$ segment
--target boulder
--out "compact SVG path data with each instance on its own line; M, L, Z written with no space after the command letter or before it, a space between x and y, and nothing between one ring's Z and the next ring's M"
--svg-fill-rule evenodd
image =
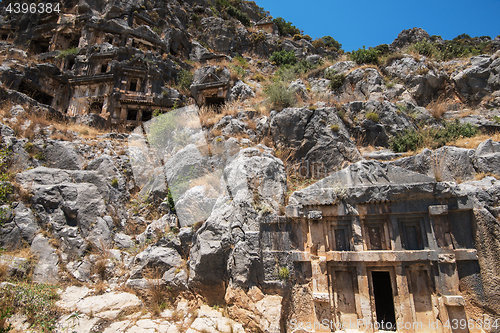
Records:
M189 55L190 60L196 62L204 62L211 59L217 58L217 55L214 53L209 51L199 43L195 41L190 42L192 45L191 52Z
M500 313L500 264L497 253L500 251L500 239L498 236L500 232L500 226L496 218L486 209L474 209L474 218L476 223L477 229L475 233L475 241L480 269L480 274L468 275L469 277L466 282L475 287L479 281L484 287L479 290L475 288L471 290L478 290L472 296L478 305L485 309L489 309L493 313ZM478 281L470 280L477 279ZM477 270L479 273L479 266Z
M479 144L475 151L474 160L474 165L478 173L494 174L500 177L500 142L496 142L489 139Z
M330 91L329 87L330 83L330 80L324 79L312 79L314 80L310 80L311 87L311 91L317 94L327 95Z
M324 59L318 54L313 54L315 55L310 55L306 57L306 61L308 61L310 63L315 65L321 62Z
M470 61L471 66L468 68L453 75L452 79L458 92L466 99L470 101L478 101L492 92L498 90L500 87L500 57L493 61L490 56L484 55L472 57Z
M179 221L179 225L182 227L187 227L199 222L205 221L210 216L213 207L219 195L219 189L215 189L208 184L196 186L186 191L179 199L176 203L176 211Z
M415 43L423 41L431 41L429 34L421 28L416 28L404 30L399 33L397 38L392 42L391 46L394 48L402 49L403 47L408 46Z
M224 298L228 306L228 311L231 317L238 318L241 323L247 328L253 331L270 332L281 332L281 326L282 297L278 295L264 295L257 287L253 287L247 292L240 289L229 287Z
M117 248L122 249L127 249L132 248L135 244L135 242L133 241L131 236L121 233L116 233L114 237L114 242Z
M2 219L3 224L0 228L0 247L2 247L10 250L14 250L22 247L23 243L24 242L30 245L37 232L39 232L40 228L36 222L36 218L30 209L26 207L23 203L18 203L13 209L7 206L2 206L1 208L3 216Z
M121 313L141 308L143 304L137 296L130 293L120 292L110 292L103 295L77 298L75 292L81 288L75 287L69 287L66 291L61 294L61 300L56 303L57 307L62 307L66 310L75 311L88 315L96 315L100 318L111 319L115 319ZM86 295L85 291L89 289L82 287L83 290L82 295Z
M172 268L178 268L184 263L179 253L174 248L154 245L148 247L134 258L133 265L131 270L130 279L153 278L161 278L165 272ZM148 276L148 274L153 275L158 275L156 276Z
M249 85L240 80L235 83L235 84L231 89L229 99L230 101L234 101L238 100L243 101L249 98L251 98L255 96L255 94Z
M345 163L359 161L361 157L345 126L334 108L319 108L315 110L304 108L286 108L271 118L270 129L276 145L285 151L292 152L290 156L296 163L296 168L302 177L313 178L323 178L329 173L339 168Z
M31 252L39 258L33 272L33 282L51 284L58 284L59 266L58 268L59 258L55 249L50 245L49 240L40 234L38 234L34 239L31 245Z
M153 239L158 235L162 235L170 230L170 228L177 227L177 218L175 214L164 214L160 219L154 220L147 226L145 231L135 237L139 243L144 244L149 241Z
M399 111L398 107L394 104L387 101L382 102L375 100L370 100L365 102L357 101L344 104L342 107L351 128L356 136L361 139L364 143L379 146L388 146L390 137L403 133L406 129L415 127L408 118L410 118L404 113ZM369 113L373 117L366 117Z
M217 17L207 17L202 19L200 23L203 30L202 36L200 37L202 41L209 45L211 49L217 52L228 54L231 52L241 52L243 45L247 43L248 30L244 28L242 24L238 22L235 27L234 25L231 26L228 22L221 18Z
M82 282L88 282L91 276L92 266L92 264L87 260L83 260L81 261L75 261L69 262L66 266L67 271L75 278L79 281Z
M339 61L334 64L326 69L325 68L325 73L330 72L328 73L337 74L345 74L350 70L356 66L356 63L353 61Z
M224 171L222 188L224 192L219 198L210 216L200 229L196 232L191 249L189 265L190 270L189 279L189 286L201 289L207 297L212 297L221 300L225 294L223 281L229 280L236 285L245 286L252 281L256 283L262 271L259 238L260 220L274 215L284 203L286 188L286 178L283 162L271 155L256 148L241 149L237 155L226 167Z
M83 165L83 158L78 154L74 148L72 143L63 141L53 140L49 140L46 147L44 151L45 157L45 162L49 167L68 170L80 170Z

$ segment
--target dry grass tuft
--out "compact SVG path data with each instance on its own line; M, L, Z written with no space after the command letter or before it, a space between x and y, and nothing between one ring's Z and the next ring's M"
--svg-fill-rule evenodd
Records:
M430 112L433 117L437 120L441 120L444 114L448 109L449 102L441 100L437 100L437 101L432 102L427 105L427 108Z
M172 306L172 301L169 288L165 285L162 279L162 272L158 267L146 269L144 276L148 282L148 288L144 296L146 301L147 306L151 309L154 315L158 315L164 310L168 307Z
M481 143L487 140L487 139L491 139L494 141L500 141L500 133L494 133L492 134L479 134L473 137L467 138L461 138L452 142L448 143L448 145L450 145L455 146L460 148L475 149Z
M23 116L19 118L17 122L10 122L8 125L14 130L16 137L24 137L31 141L33 141L36 137L44 134L46 130L50 128L55 131L50 138L62 140L71 141L75 138L72 132L79 133L79 136L85 139L94 139L99 135L105 134L105 132L92 127L80 124L76 124L60 120L41 113L32 112L32 107L26 104L21 106L27 111ZM10 110L13 105L11 101L6 101L0 104L0 116L11 118Z
M8 266L5 264L0 264L0 282L6 281L7 280Z
M489 177L494 177L495 179L500 180L500 175L495 174L491 173L487 173L481 172L482 173L477 173L475 176L475 180L481 180L486 177L491 176Z
M100 295L104 294L109 286L107 282L103 280L101 280L94 284L93 289L94 287L94 292L96 295Z

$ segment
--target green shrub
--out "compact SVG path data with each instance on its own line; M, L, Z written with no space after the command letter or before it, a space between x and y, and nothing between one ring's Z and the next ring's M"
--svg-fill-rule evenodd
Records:
M68 48L70 49L60 51L57 57L58 58L64 58L69 55L75 55L79 53L80 49L78 47L74 47L72 48Z
M41 152L39 152L35 154L34 157L36 159L40 161L45 160L45 157L43 153Z
M55 310L55 301L59 299L57 292L58 287L44 284L38 284L21 283L10 286L10 284L0 288L0 296L2 309L12 309L12 311L18 311L26 315L29 323L38 328L43 332L53 332L56 328L56 320L57 314Z
M285 266L281 267L280 266L278 273L278 277L280 280L285 282L289 280L290 278L289 274L290 276L289 269Z
M428 57L432 57L436 56L439 51L438 50L433 43L431 43L426 40L422 40L422 41L417 42L409 47L409 49L414 51L421 55Z
M111 182L111 186L116 187L118 186L119 182L119 181L116 177L112 179Z
M333 75L329 75L328 78L330 81L330 82L329 86L331 90L335 90L341 87L345 80L345 74L335 74Z
M427 146L431 148L438 148L445 145L450 142L463 137L472 137L478 134L478 130L476 126L471 125L470 123L462 124L461 125L457 118L455 121L446 123L444 124L444 128L436 129L431 128L419 132L415 130L408 130L392 139L390 143L392 150L396 152L405 152L409 150L415 150L422 147Z
M379 55L384 55L389 53L390 52L389 45L385 44L381 44L373 48L379 52Z
M265 87L264 92L268 97L272 108L280 111L284 108L289 107L294 105L296 101L294 92L288 90L286 85L282 82L275 82Z
M330 129L334 132L338 132L340 128L339 125L335 124L334 124L330 126Z
M380 51L379 51L375 49L365 49L365 45L364 47L357 50L358 51L353 51L351 55L351 60L356 62L358 64L373 64L377 65L378 64Z
M318 49L319 48L324 48L325 46L325 44L322 38L318 38L316 39L311 42L314 47Z
M414 130L406 130L403 134L392 139L390 143L391 149L395 152L405 152L411 150L415 150L419 148L423 145L423 138L422 134Z
M375 112L368 112L365 114L365 118L372 121L376 123L378 123L379 119L379 115Z
M241 2L237 3L238 2L231 2L227 0L216 0L215 3L218 10L222 12L222 11L226 11L229 15L234 17L240 21L243 25L248 26L249 26L251 22L249 16L241 11L241 8L236 8L241 6ZM233 6L233 4L237 6L238 7Z
M297 28L290 22L285 20L281 17L276 18L272 20L276 25L278 29L279 34L282 36L299 34L302 32Z
M182 89L189 89L189 88L193 81L194 74L187 70L183 69L178 73L177 78L177 86Z
M30 154L33 152L34 148L34 144L30 142L27 142L24 147L25 151Z
M269 59L272 62L279 66L284 65L294 65L297 61L296 57L294 52L292 51L280 50L282 51L277 51L272 54Z
M326 48L336 52L340 51L342 47L342 44L340 43L332 37L330 36L323 36L322 39L324 44Z

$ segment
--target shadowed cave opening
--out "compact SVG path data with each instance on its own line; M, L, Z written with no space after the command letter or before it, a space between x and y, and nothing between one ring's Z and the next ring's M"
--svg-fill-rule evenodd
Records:
M373 291L375 302L377 321L380 325L383 325L383 329L396 331L396 325L394 305L393 294L390 273L386 271L373 271L372 274Z

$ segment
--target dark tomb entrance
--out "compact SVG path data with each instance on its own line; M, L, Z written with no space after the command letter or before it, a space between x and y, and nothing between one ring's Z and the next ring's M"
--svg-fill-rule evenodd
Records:
M152 111L143 111L142 114L142 119L140 119L144 122L148 121L152 119Z
M389 330L396 331L396 326L395 313L393 295L390 273L386 271L373 271L372 275L373 293L375 301L376 314L377 318L378 326L380 330Z
M24 81L22 81L18 87L18 91L25 94L39 102L39 103L49 105L49 106L52 104L53 96L50 95L36 88L35 86Z
M223 97L205 97L205 105L213 107L218 110L223 106L225 102L225 98Z
M135 121L137 120L138 110L133 109L129 109L127 113L127 120L130 121Z

